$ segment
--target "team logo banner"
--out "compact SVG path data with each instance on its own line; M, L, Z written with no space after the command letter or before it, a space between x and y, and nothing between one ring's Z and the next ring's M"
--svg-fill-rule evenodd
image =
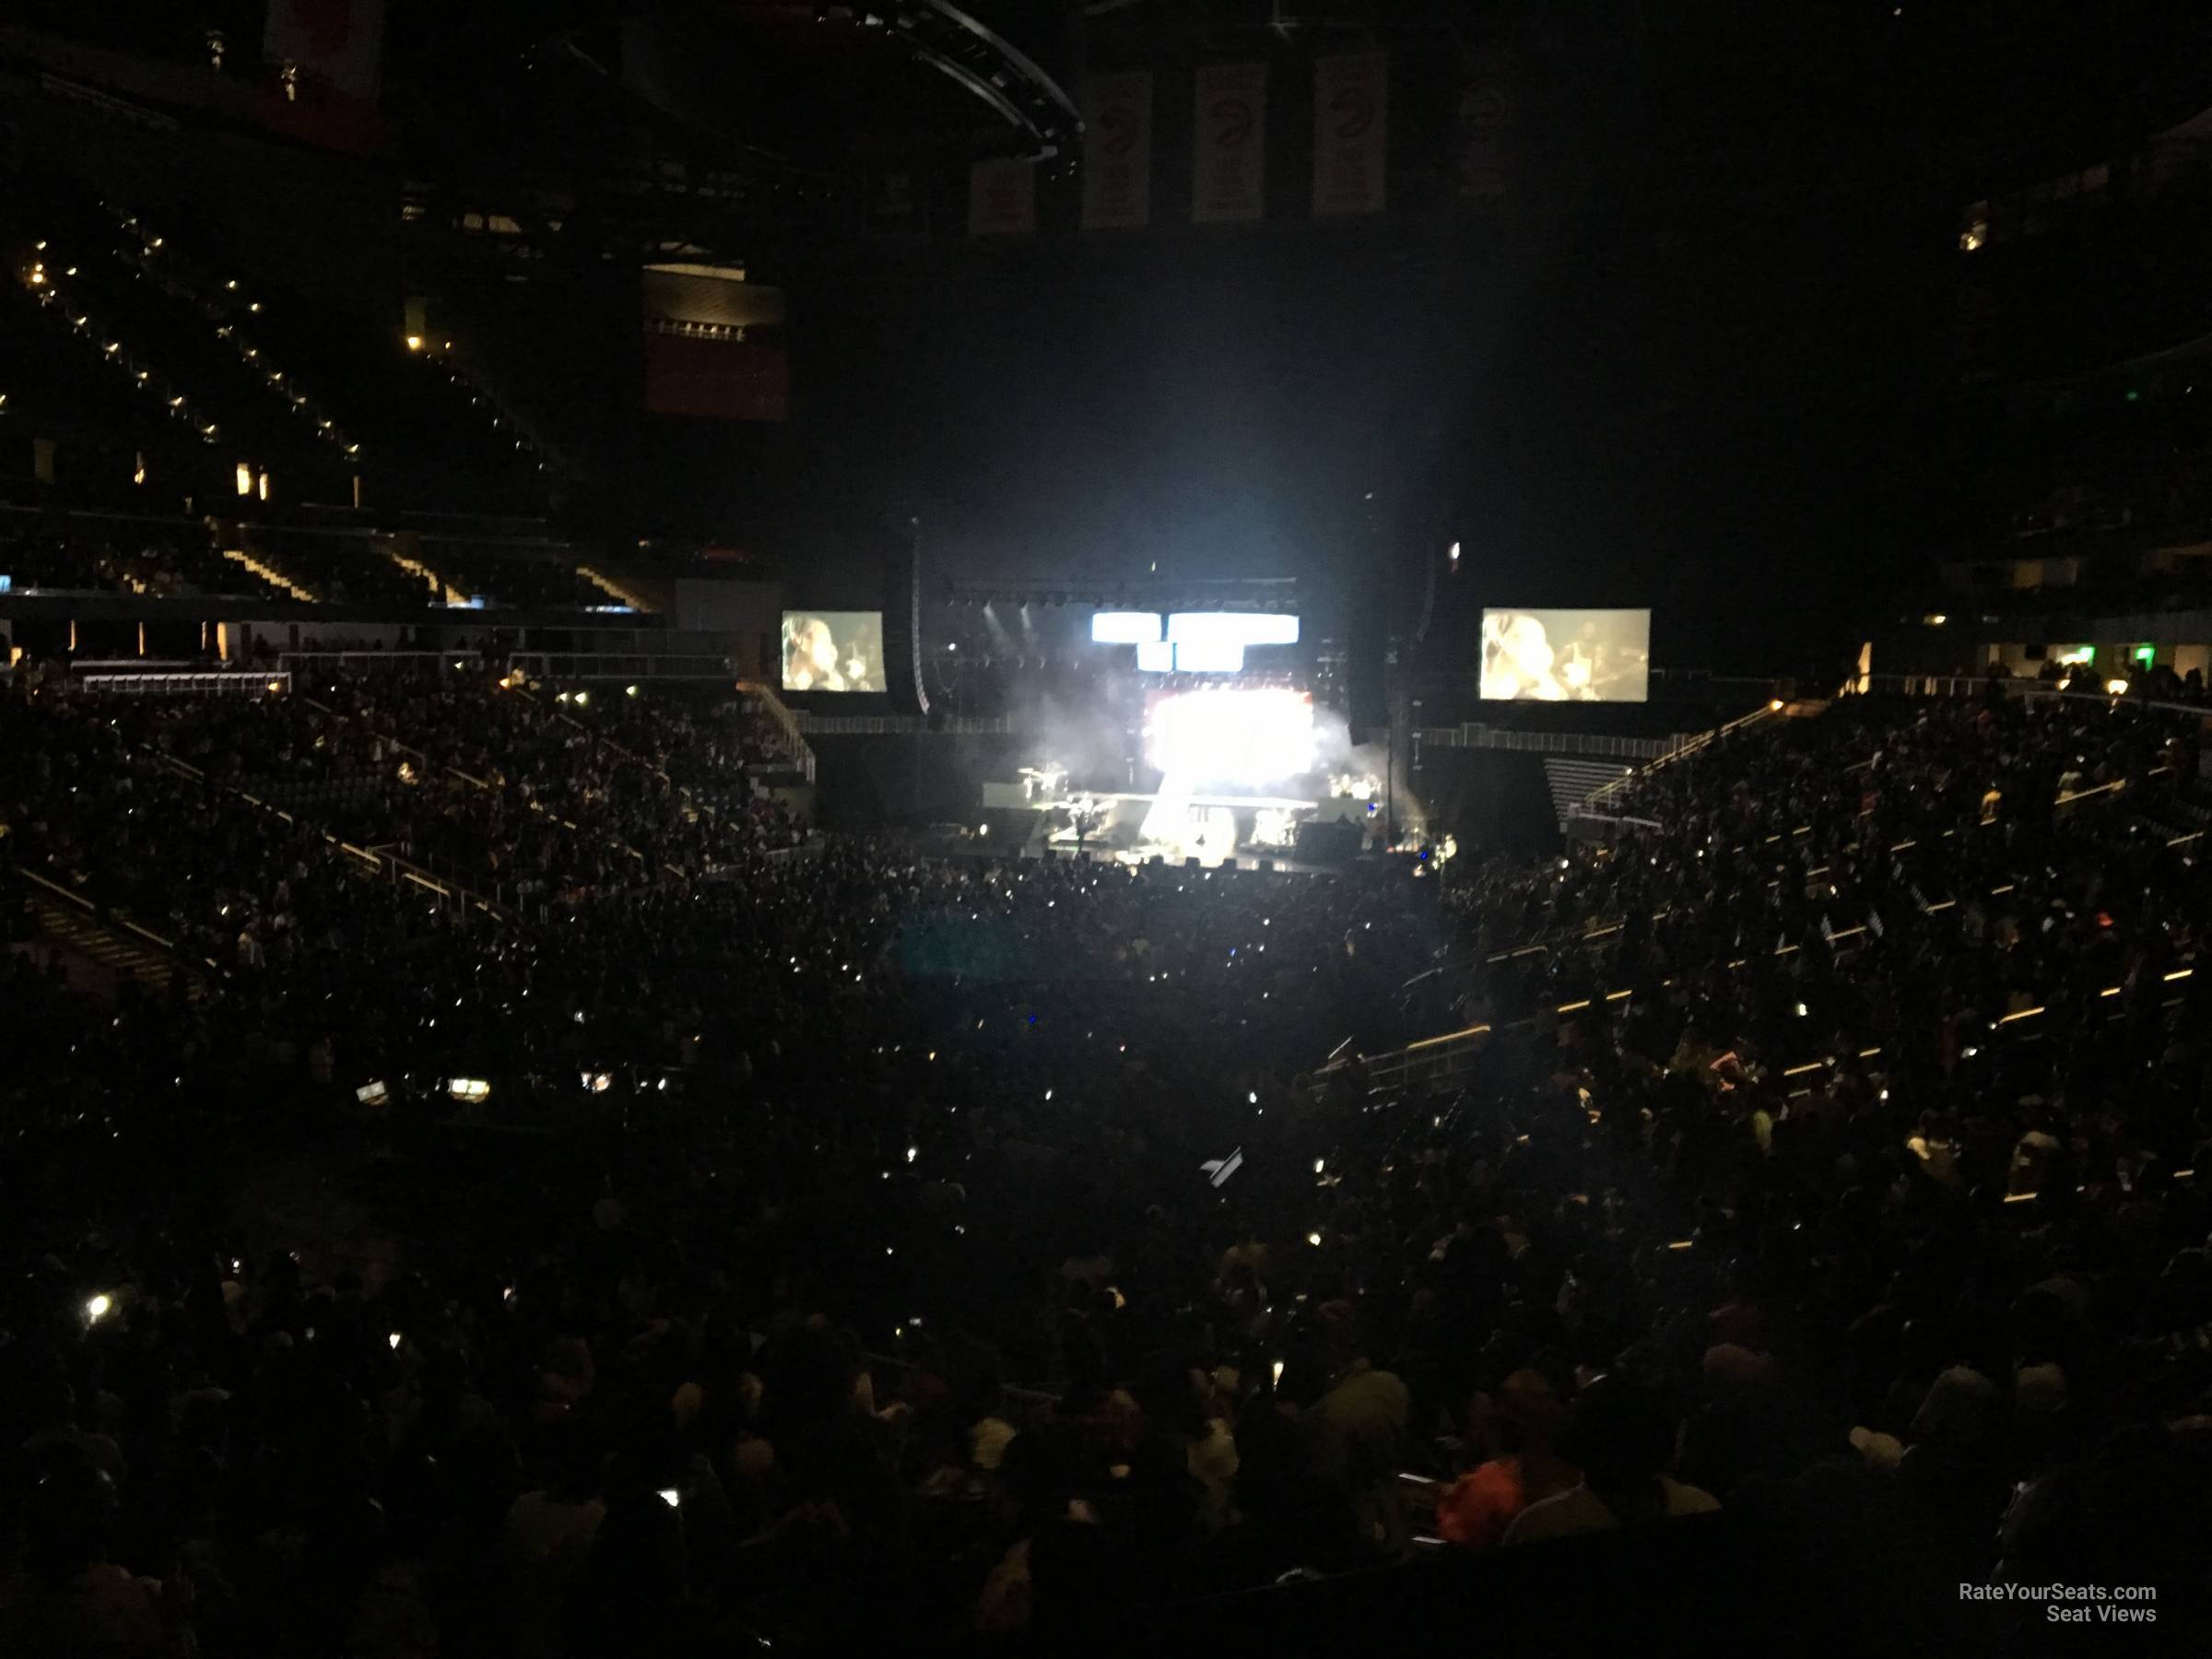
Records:
M1266 69L1261 63L1200 66L1194 81L1193 222L1201 223L1253 222L1264 218Z
M1387 129L1388 53L1377 52L1323 58L1315 62L1313 212L1317 217L1372 213L1384 209Z
M1138 229L1148 222L1151 149L1152 77L1147 71L1094 76L1087 84L1085 100L1083 222L1086 229Z

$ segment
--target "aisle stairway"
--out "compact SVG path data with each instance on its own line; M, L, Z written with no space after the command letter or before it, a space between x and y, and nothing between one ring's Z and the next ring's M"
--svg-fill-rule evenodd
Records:
M579 565L576 570L577 576L607 594L613 602L629 606L633 611L650 613L657 608L643 593L620 578L609 575L589 566Z
M1635 769L1614 762L1568 757L1546 756L1543 762L1547 783L1559 825L1563 830L1574 807L1589 800L1597 791L1629 775Z
M31 911L43 938L82 958L120 980L127 973L143 987L157 992L166 988L175 959L164 941L123 923L103 923L83 900L28 872L20 872L29 891ZM196 1001L205 990L202 976L187 971L188 994Z

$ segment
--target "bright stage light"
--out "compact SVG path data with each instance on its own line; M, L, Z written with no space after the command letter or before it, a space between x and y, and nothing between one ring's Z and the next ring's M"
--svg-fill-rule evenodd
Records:
M1173 671L1175 648L1166 641L1157 641L1138 643L1136 651L1137 668L1140 672L1166 674Z
M1175 668L1179 673L1241 674L1245 666L1245 649L1242 644L1232 641L1206 641L1179 642L1172 646Z
M1167 638L1178 646L1240 647L1292 644L1300 640L1300 623L1298 616L1274 613L1187 612L1171 614L1168 619Z
M1283 688L1220 688L1167 695L1156 700L1147 723L1147 753L1150 763L1187 787L1208 783L1254 786L1300 776L1313 769L1316 743L1311 699L1304 693Z
M1091 638L1094 642L1108 644L1147 644L1159 642L1162 636L1162 620L1159 614L1152 612L1101 612L1093 615L1091 621Z

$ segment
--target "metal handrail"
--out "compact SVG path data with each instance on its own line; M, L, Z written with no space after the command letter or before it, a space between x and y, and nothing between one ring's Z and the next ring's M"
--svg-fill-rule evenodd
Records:
M112 914L102 915L99 907L84 897L18 864L13 866L21 878L80 910L98 924L111 931L121 929L131 933L163 954L186 963L189 959L180 945L124 916ZM202 958L210 970L217 966L213 959Z
M1634 782L1705 748L1716 741L1780 712L1778 702L1771 700L1748 712L1692 737L1637 769L1604 785L1570 808L1568 817L1647 825L1651 820L1624 818L1609 819L1601 812L1589 810L1622 793Z
M1839 690L1838 697L1888 695L1942 697L1981 694L1994 686L2008 695L2124 705L2212 721L2212 705L2134 697L2100 689L2077 692L2065 684L1982 675L1914 675L1851 677Z
M761 705L792 744L806 782L812 784L816 778L816 756L793 712L765 682L741 679L736 682L737 689Z
M405 878L465 908L471 905L498 920L514 920L514 912L424 865L386 851L375 851L356 845L328 830L317 830L326 842L382 875L388 866L394 882ZM299 825L295 814L234 783L211 784L259 809L269 812L287 824ZM206 785L210 782L200 770L162 749L147 747L146 752L178 774Z
M912 735L926 731L960 735L1008 735L1018 729L1014 716L955 716L935 725L923 717L912 715L824 715L800 710L794 714L802 731L814 735Z

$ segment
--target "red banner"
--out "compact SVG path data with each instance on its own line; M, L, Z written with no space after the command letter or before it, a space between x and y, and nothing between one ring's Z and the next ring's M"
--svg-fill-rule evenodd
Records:
M782 421L787 417L789 377L787 357L781 347L735 341L653 334L645 337L644 407L647 413L733 420Z

